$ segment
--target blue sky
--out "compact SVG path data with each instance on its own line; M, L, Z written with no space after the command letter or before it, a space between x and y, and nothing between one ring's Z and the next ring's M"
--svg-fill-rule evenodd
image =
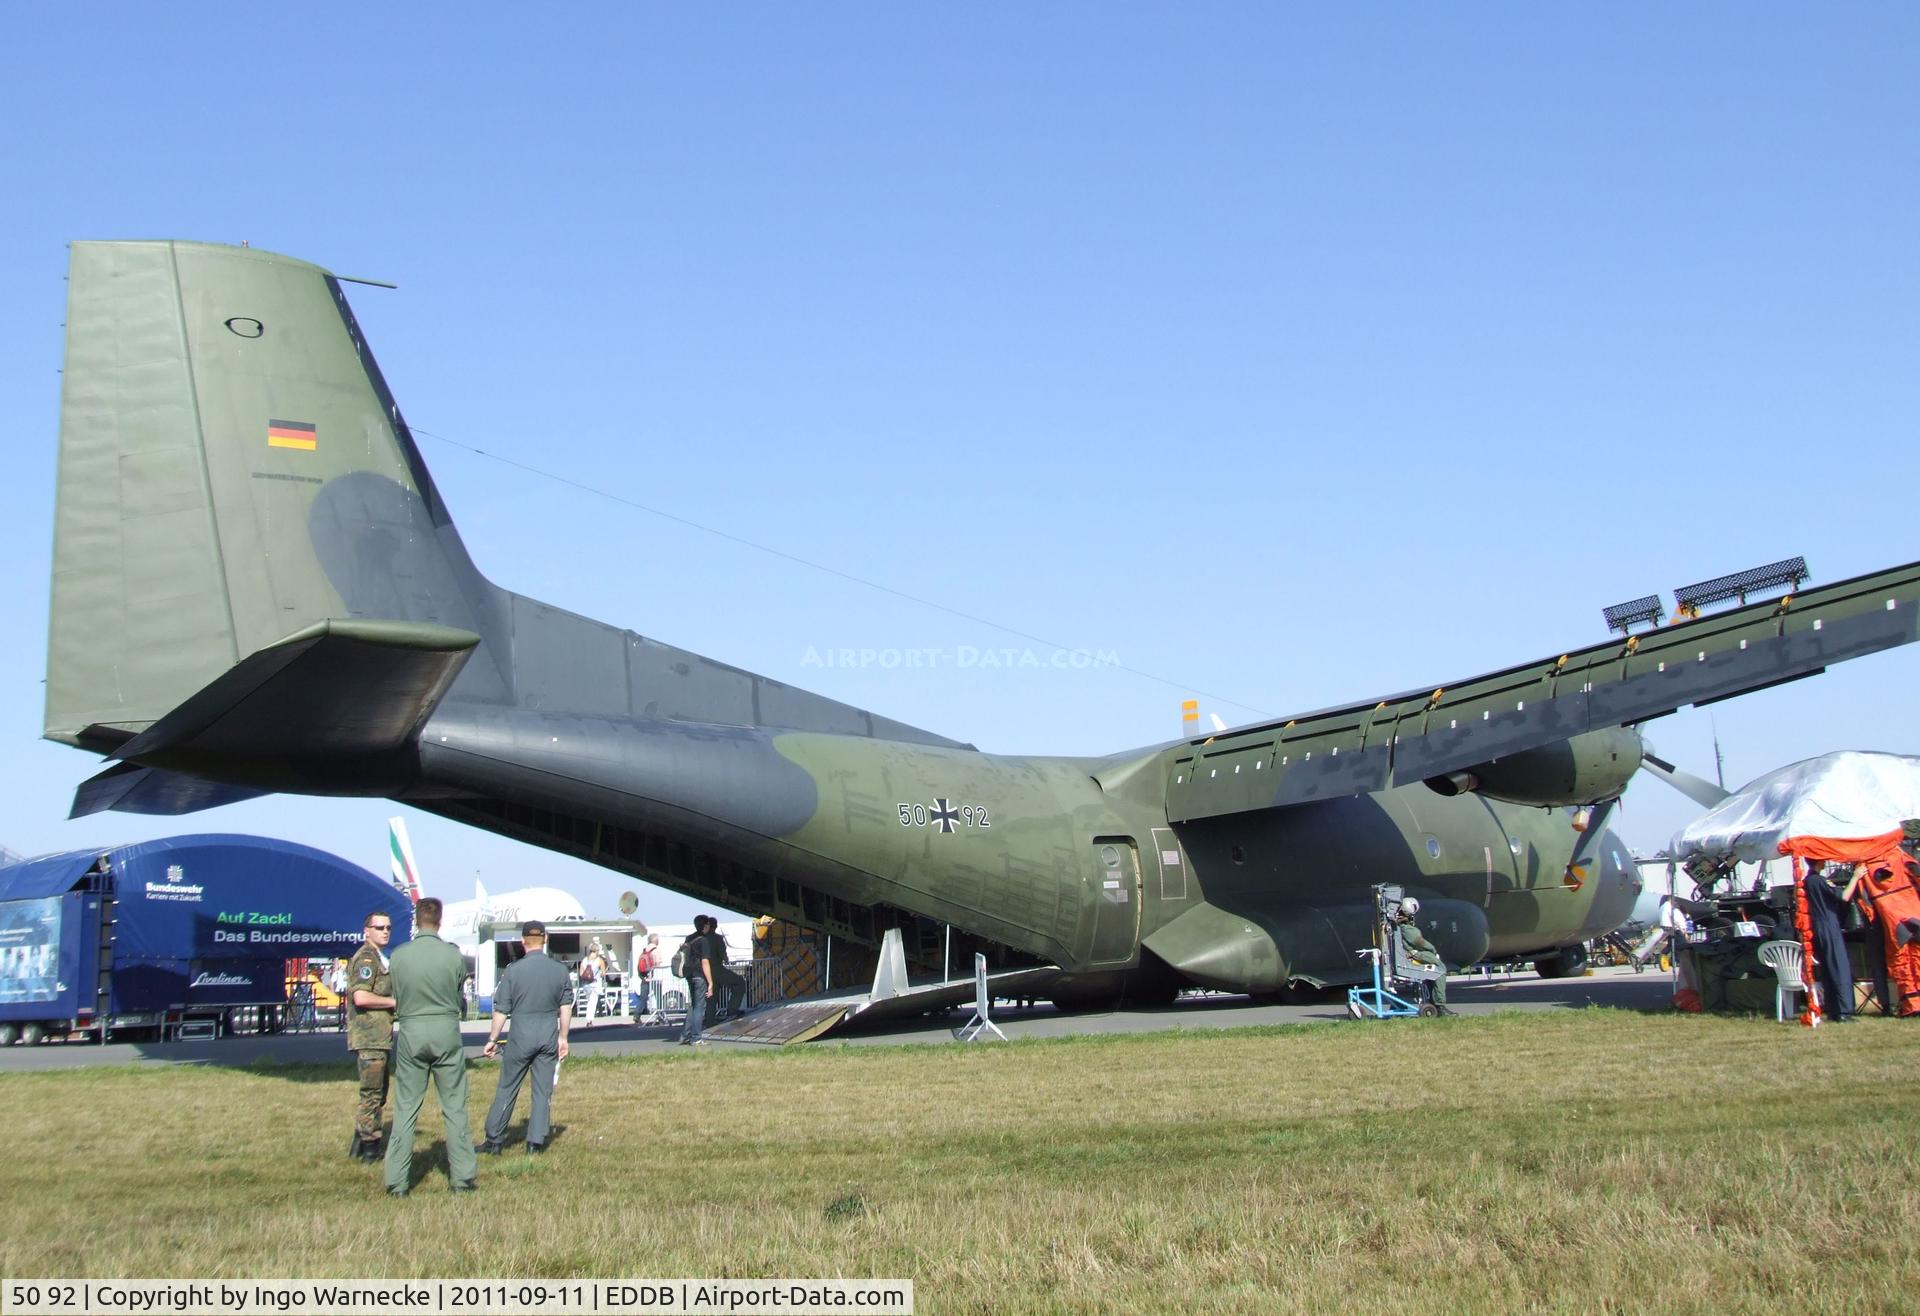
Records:
M479 565L503 586L996 750L1100 754L1175 736L1184 693L1233 722L1428 686L1601 639L1603 605L1801 552L1826 582L1918 557L1910 503L1920 347L1920 258L1911 239L1920 175L1920 11L1891 5L869 6L295 9L255 6L17 11L0 62L6 189L0 379L14 472L0 489L10 564L0 594L15 635L0 657L0 842L27 853L197 829L284 834L384 869L386 803L273 799L176 820L63 818L90 759L38 739L67 240L87 236L245 241L401 287L355 290L355 307L412 424L430 463ZM1710 777L1716 726L1732 783L1833 748L1920 752L1919 652L1900 651L1649 728L1661 752ZM628 884L576 862L409 813L430 889L561 884L604 913ZM1637 849L1661 846L1692 806L1646 779L1628 793L1621 830ZM470 454L477 447L618 495L623 505ZM1119 666L1053 667L1052 644L1117 656ZM689 901L643 890L641 917L684 919Z

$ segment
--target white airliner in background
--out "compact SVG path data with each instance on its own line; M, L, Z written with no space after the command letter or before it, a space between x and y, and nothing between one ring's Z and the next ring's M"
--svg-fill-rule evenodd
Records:
M580 902L568 892L549 887L526 887L491 895L476 877L472 900L446 901L440 935L470 957L478 953L480 923L515 923L531 919L550 923L568 919L582 920L587 916ZM392 881L416 901L422 895L417 868L403 817L393 817L389 825Z

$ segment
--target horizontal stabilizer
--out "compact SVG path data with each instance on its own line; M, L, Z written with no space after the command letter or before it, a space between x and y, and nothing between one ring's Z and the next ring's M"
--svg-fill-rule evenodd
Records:
M136 814L176 816L259 797L264 791L131 764L117 764L83 783L76 791L69 818L78 818L110 810Z
M471 632L425 623L333 619L319 623L245 659L111 753L115 759L250 782L249 767L320 757L337 761L389 753L409 741L442 697L479 639Z

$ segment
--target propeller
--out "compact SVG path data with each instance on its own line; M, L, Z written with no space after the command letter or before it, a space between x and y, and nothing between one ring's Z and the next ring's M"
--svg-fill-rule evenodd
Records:
M1643 750L1643 765L1654 775L1702 807L1712 809L1728 799L1731 792L1658 757L1648 747Z

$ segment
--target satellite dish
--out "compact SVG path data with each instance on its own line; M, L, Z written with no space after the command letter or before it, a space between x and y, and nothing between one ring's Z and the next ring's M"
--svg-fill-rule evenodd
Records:
M631 917L637 908L638 904L637 896L631 891L626 891L619 896L618 907L623 917Z

